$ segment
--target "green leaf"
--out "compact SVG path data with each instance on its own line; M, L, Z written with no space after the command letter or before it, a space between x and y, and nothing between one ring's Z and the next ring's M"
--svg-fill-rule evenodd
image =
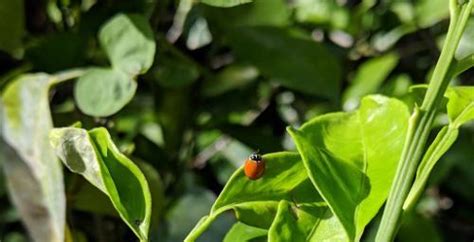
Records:
M341 75L341 68L336 58L326 49L324 45L315 42L307 38L303 38L301 34L296 34L285 29L270 27L249 27L245 28L238 28L231 32L229 40L232 47L239 58L248 62L254 65L266 76L286 87L294 89L305 93L317 95L333 99L337 97L339 90Z
M232 65L227 67L221 71L211 78L204 81L202 88L203 95L209 97L216 96L245 85L255 80L258 76L258 70L252 66L244 65Z
M252 0L201 0L201 2L212 6L219 7L231 7L247 3L252 2Z
M266 238L267 234L267 230L261 228L250 226L246 224L240 222L236 222L233 226L226 235L226 236L223 241L224 242L247 242L254 241L252 242L259 241L267 241Z
M449 124L443 127L439 132L434 140L425 153L418 167L415 180L404 204L404 209L407 210L411 209L416 203L423 192L431 172L439 159L444 155L457 139L459 132L459 127L464 124L474 119L474 87L467 86L463 87L450 87L444 95L448 98L447 111L449 119Z
M383 204L388 194L390 187L403 146L407 128L409 115L407 107L401 101L376 95L362 99L361 106L357 111L348 113L334 113L320 116L306 123L299 130L287 129L295 142L311 180L332 211L339 219L351 240L359 240L365 228Z
M132 76L146 72L151 66L153 62L156 47L155 44L153 32L147 21L143 16L134 14L127 15L125 14L118 14L106 23L101 29L99 33L99 39L101 44L109 58L114 68L121 70Z
M420 0L415 2L415 18L417 21L417 25L422 28L426 28L431 26L449 17L449 9L447 6L447 0Z
M52 125L48 94L50 86L54 80L50 75L40 73L23 75L11 82L6 88L2 96L4 107L4 114L1 122L3 126L3 138L6 144L2 153L5 176L11 199L19 211L31 237L36 241L64 242L65 205L64 189L62 167L49 144L48 135Z
M81 111L88 115L100 117L109 116L119 111L132 99L136 91L137 85L136 81L132 79L123 72L107 68L91 68L84 73L76 82L74 90L74 95L78 106Z
M151 197L147 181L145 177L138 167L130 160L118 151L106 129L102 128L98 128L88 131L78 128L58 128L52 130L50 134L50 141L56 152L63 162L71 171L82 175L92 184L109 196L110 200L122 219L132 230L140 240L147 241L151 214Z
M331 25L337 28L344 28L348 25L349 21L349 12L345 7L341 6L334 0L317 1L309 0L296 0L294 4L296 12L295 13L296 18L299 22L315 24L320 25Z
M393 69L394 69L397 64L399 60L399 56L394 53L390 53L382 56L371 59L362 64L357 70L350 86L346 90L343 96L343 105L345 110L352 110L356 108L359 104L360 99L364 96L370 94L377 92L377 91Z
M467 23L465 31L464 31L462 36L455 54L455 59L460 60L472 54L474 54L474 42L473 44L474 38L474 20L470 19Z
M0 3L0 49L14 55L17 55L19 50L22 45L22 39L25 32L25 23L24 17L25 9L23 0L5 0Z
M208 7L204 8L206 17L211 26L215 25L222 29L224 32L235 26L286 26L290 24L291 12L287 5L286 1L282 0L259 0L251 3L231 8L225 9ZM221 20L225 19L225 21Z
M313 206L313 215L320 223L311 224L311 228L302 232L315 231L321 229L317 236L317 240L323 240L328 238L324 236L333 235L329 230L336 231L340 234L344 235L343 229L341 225L337 223L333 223L331 227L319 227L320 224L329 224L324 222L331 220L332 215L329 209L312 185L306 173L302 172L304 167L298 154L289 152L283 152L264 155L263 158L266 164L264 176L257 180L250 180L245 176L242 167L235 172L226 185L214 204L209 215L203 218L190 233L185 241L194 241L210 224L218 215L228 210L234 210L239 221L251 226L267 229L272 227L273 219L277 213L278 207L281 200L285 200L304 207L309 206ZM306 224L298 225L307 228Z

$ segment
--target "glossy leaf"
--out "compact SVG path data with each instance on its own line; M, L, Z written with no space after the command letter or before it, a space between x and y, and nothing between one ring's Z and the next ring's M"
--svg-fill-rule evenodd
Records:
M146 19L140 15L132 15L118 14L106 23L101 29L99 33L99 39L102 46L108 56L113 67L127 73L131 76L146 72L152 65L156 48L153 33Z
M201 2L212 6L221 7L231 7L247 3L252 2L252 0L201 0Z
M469 87L452 87L448 89L445 95L448 99L447 107L447 111L450 123L441 129L434 140L425 153L418 167L416 177L412 187L404 204L404 209L409 209L414 206L421 195L428 180L430 174L439 159L444 155L457 139L459 132L459 127L464 124L474 119L474 87Z
M266 239L267 233L268 231L266 229L250 226L240 222L236 222L233 226L226 235L226 236L223 241L224 242L242 242L267 241Z
M186 241L194 241L199 234L204 229L220 214L228 210L234 210L239 221L251 226L267 229L271 227L275 216L277 212L280 201L285 200L303 206L312 206L315 218L319 223L312 224L308 229L309 224L297 224L305 228L302 233L313 231L322 230L317 235L317 240L323 240L328 238L324 236L333 235L329 230L336 231L340 235L344 235L342 226L337 223L333 223L331 227L323 227L319 228L319 224L328 224L322 221L328 221L333 217L329 209L312 185L306 173L301 171L305 170L298 154L287 152L265 154L263 158L266 163L266 168L263 176L257 180L250 180L244 174L242 168L238 169L230 179L212 207L210 214L202 219L188 236ZM288 221L281 221L282 226Z
M39 242L62 242L64 238L65 210L65 203L62 167L48 141L48 133L53 128L49 106L48 92L54 78L45 74L29 74L21 76L17 79L12 81L3 94L2 99L4 105L3 126L3 138L8 145L4 147L3 165L10 196L18 210L32 238Z
M249 27L247 28L238 28L230 33L229 40L231 45L236 54L240 59L248 62L254 65L266 76L286 87L310 94L317 95L332 99L338 96L341 76L341 68L336 58L321 44L284 29L272 27Z
M81 111L88 115L100 117L110 116L123 108L133 97L136 91L137 85L136 81L132 79L123 72L107 68L91 68L84 73L76 82L74 90L74 94L77 104Z
M409 115L407 107L400 101L377 95L362 98L361 106L357 111L346 113L333 113L320 116L306 123L299 130L287 129L295 142L311 180L316 188L343 225L348 236L352 240L359 240L367 224L371 221L382 205L387 197L396 168L403 146L407 128Z
M360 99L364 96L370 94L377 92L377 91L397 64L399 59L398 54L390 53L385 55L371 59L362 64L357 70L353 79L350 86L346 90L343 96L343 105L345 110L352 110L356 108L359 104Z
M71 171L82 175L92 184L108 195L113 205L123 220L142 241L147 241L151 214L151 197L147 181L145 177L138 167L130 160L118 151L106 129L102 128L98 128L88 131L78 128L60 128L52 130L50 136L51 144L62 161Z

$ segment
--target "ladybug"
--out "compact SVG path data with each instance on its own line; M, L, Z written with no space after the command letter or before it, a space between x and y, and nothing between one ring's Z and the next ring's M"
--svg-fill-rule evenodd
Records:
M265 168L265 163L261 156L258 152L253 152L245 162L244 169L245 174L249 179L254 180L258 179L263 175Z

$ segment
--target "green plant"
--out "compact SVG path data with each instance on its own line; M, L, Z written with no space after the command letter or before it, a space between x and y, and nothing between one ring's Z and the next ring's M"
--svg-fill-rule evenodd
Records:
M50 0L37 3L33 0L4 0L0 7L0 241L34 240L39 242L72 241L226 241L442 241L443 236L451 241L471 239L473 233L446 224L472 224L472 178L474 95L469 69L474 65L474 19L470 18L474 0L449 0L449 9L445 0L394 1L230 0L174 1L136 0L132 1ZM262 177L252 180L245 176L242 167L245 159L256 149L262 150L265 169Z

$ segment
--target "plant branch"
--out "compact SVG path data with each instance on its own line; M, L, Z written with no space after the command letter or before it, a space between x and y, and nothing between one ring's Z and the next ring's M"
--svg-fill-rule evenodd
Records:
M450 0L450 7L451 19L446 39L442 50L434 71L421 107L415 109L415 112L410 120L410 124L400 161L397 170L393 184L392 184L380 225L375 240L379 242L388 242L393 240L397 231L402 211L402 207L406 199L413 181L414 176L424 150L425 145L439 105L450 81L452 76L450 69L453 58L468 19L470 15L474 0L470 0L466 3L458 5L457 0Z

